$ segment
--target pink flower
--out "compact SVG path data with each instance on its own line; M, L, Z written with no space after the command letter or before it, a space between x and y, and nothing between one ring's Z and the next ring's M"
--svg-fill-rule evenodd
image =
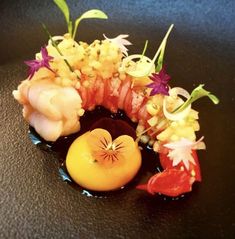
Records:
M48 55L48 51L47 51L46 47L42 47L40 53L41 51L42 59L37 60L33 60L25 61L25 64L29 66L30 67L29 72L29 79L31 79L35 73L36 72L40 69L40 68L45 67L51 71L54 72L50 67L49 63L53 58L53 57Z
M123 38L126 38L130 35L126 35L122 34L116 37L117 38L113 38L111 39L106 37L105 34L103 34L104 38L117 45L125 56L126 56L129 54L127 53L128 49L124 46L131 45L132 45L132 43L125 39Z
M168 156L173 162L173 166L176 166L182 161L187 169L189 169L189 166L190 162L195 165L196 164L194 159L192 155L192 150L195 149L205 149L205 145L202 141L204 137L201 137L198 141L194 142L187 139L183 138L179 141L165 144L164 146L170 150L168 154Z

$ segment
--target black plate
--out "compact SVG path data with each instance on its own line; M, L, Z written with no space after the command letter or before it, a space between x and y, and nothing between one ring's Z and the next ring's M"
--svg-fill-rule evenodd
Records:
M44 21L53 35L63 34L66 30L63 17L51 1L35 1L19 0L17 1L0 1L0 25L1 29L0 46L1 57L0 76L1 81L0 94L1 115L0 126L1 137L0 149L0 238L151 238L235 238L234 175L235 164L233 143L235 138L234 129L235 51L234 1L217 0L213 1L200 0L196 1L156 1L152 0L134 1L129 0L123 1L69 1L73 17L90 8L100 8L109 14L109 21L90 20L84 21L79 28L78 39L90 42L94 39L101 38L103 33L110 37L123 33L128 33L134 45L129 48L131 53L140 53L147 38L149 41L148 56L152 57L169 25L174 22L175 28L170 37L166 53L166 60L168 71L172 77L171 86L181 86L190 91L201 82L221 99L221 103L217 106L212 105L207 99L203 99L193 107L200 111L200 121L201 129L199 136L204 135L208 150L199 153L203 178L203 182L193 186L193 192L178 200L172 200L157 196L152 197L144 192L131 189L106 198L93 198L82 195L61 181L58 172L59 165L55 156L39 149L32 144L27 134L28 128L21 115L21 108L10 94L26 76L26 69L22 60L32 59L35 53L46 43L47 39L39 23Z

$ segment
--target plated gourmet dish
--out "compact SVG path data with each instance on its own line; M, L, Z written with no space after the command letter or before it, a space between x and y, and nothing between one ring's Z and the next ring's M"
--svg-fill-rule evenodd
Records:
M180 87L171 88L169 84L171 78L168 74L163 62L166 43L174 25L170 26L153 59L148 58L145 53L148 44L147 40L143 50L140 54L128 55L127 46L131 44L127 39L128 35L120 35L115 38L109 38L104 33L104 39L94 41L90 44L75 40L78 26L82 20L92 18L107 19L107 14L95 8L84 13L73 23L70 18L69 9L64 0L54 0L55 3L64 14L68 27L68 32L62 36L52 36L45 25L42 25L49 39L48 44L42 47L33 60L24 62L29 66L29 76L23 81L13 93L14 97L23 107L23 116L26 120L43 139L48 142L55 142L62 137L71 135L81 131L83 115L101 106L113 114L122 111L135 125L135 129L123 120L104 118L92 125L89 129L74 140L68 150L65 162L66 169L72 180L85 189L97 191L110 191L119 189L131 181L136 175L140 169L143 161L150 160L142 157L140 143L149 145L159 159L162 168L160 172L156 171L147 182L136 186L137 189L145 190L151 194L159 193L165 195L174 197L191 191L193 183L201 180L200 166L197 155L197 150L206 148L202 137L197 138L196 133L200 128L198 121L198 112L192 108L192 102L207 95L216 105L219 101L216 96L204 89L204 85L199 85L190 93Z

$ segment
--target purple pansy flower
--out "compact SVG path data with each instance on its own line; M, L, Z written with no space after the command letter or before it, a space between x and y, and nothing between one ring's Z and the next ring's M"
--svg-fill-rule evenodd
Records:
M29 66L30 67L29 72L29 79L31 79L35 73L36 72L42 67L45 67L51 71L54 72L50 67L49 63L53 58L53 57L48 55L48 51L47 51L46 47L41 47L41 51L42 59L37 60L33 60L25 61L25 64Z
M150 75L149 78L154 82L147 85L145 86L152 89L150 93L150 97L151 96L158 94L169 95L168 90L169 92L169 86L167 84L171 77L167 74L166 75L165 69L163 66L159 73L153 73L151 77Z

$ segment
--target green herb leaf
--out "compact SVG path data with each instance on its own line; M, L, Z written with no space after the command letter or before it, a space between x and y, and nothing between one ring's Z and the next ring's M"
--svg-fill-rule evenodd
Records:
M144 56L147 49L148 44L148 40L146 40L145 43L143 51L141 55L140 62L142 60L143 56Z
M84 13L78 18L76 19L74 29L73 35L73 39L75 38L78 26L81 20L86 19L94 18L101 19L106 19L109 17L102 11L97 9L94 9L90 10Z
M56 4L63 14L66 20L66 22L68 27L68 31L72 36L72 22L70 20L70 14L68 6L65 0L54 0L55 5Z
M71 37L72 35L73 29L73 25L72 21L69 21L68 27L68 31L70 35Z
M144 48L142 54L142 56L144 56L147 49L148 44L148 40L146 40L145 43Z
M168 30L156 53L152 61L153 63L153 65L156 60L158 56L159 56L157 64L157 67L156 71L158 72L160 71L162 67L164 54L167 41L168 37L174 26L172 23ZM160 53L160 57L159 55Z
M205 96L208 96L211 101L215 104L217 104L219 103L219 99L214 95L212 94L208 91L202 88L205 85L201 84L193 90L191 94L189 99L182 104L174 113L179 112L183 110L195 101Z
M167 43L167 39L165 39L161 49L157 64L156 71L156 72L160 72L162 68L163 64L163 60L165 51L166 43Z

